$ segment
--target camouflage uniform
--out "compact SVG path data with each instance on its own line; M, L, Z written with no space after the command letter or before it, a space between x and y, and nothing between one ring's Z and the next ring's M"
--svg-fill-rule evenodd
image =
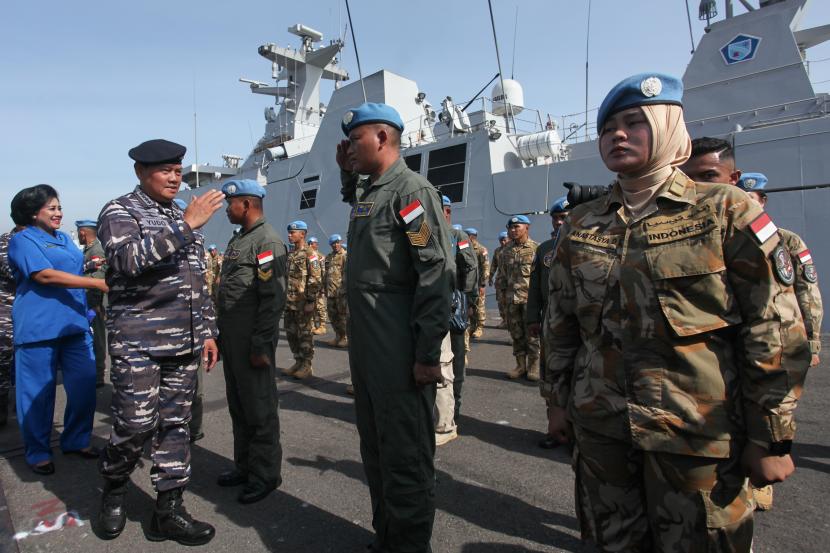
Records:
M527 325L536 323L541 324L545 316L549 291L548 284L550 269L552 263L556 236L540 244L536 250L533 260L529 284L525 321ZM544 379L545 367L545 351L544 342L540 340L540 361L538 374L528 374L528 378L533 380Z
M13 362L13 329L11 313L15 295L15 279L8 261L8 243L15 231L0 235L0 425L5 424L8 414L8 405L9 391L12 384L14 375Z
M451 243L455 253L455 266L454 283L455 289L465 293L469 306L475 305L479 296L479 286L478 261L469 236L462 230L451 228L450 233ZM462 403L462 390L466 374L466 353L469 343L469 326L466 332L450 331L450 344L453 357L452 362L453 375L452 392L454 399L454 419L456 423L460 417L460 411Z
M98 290L87 289L86 293L87 301L87 307L95 312L95 317L91 323L93 338L93 345L96 367L96 385L103 385L106 365L106 330L104 306L106 294ZM83 249L84 257L83 271L84 276L103 279L106 273L106 263L96 268L96 259L105 260L105 254L100 241L96 238L92 244L85 245Z
M823 310L822 301L818 284L818 276L809 250L801 237L791 231L784 229L778 229L782 244L789 253L793 264L796 269L794 287L798 303L806 329L811 353L816 355L820 353L821 345L821 325L823 317Z
M793 289L784 283L794 268L781 252L777 235L762 232L768 218L743 192L729 185L695 183L677 170L658 192L655 205L637 221L629 220L618 183L607 196L575 207L561 232L550 276L550 294L544 332L548 365L542 390L555 406L565 409L574 427L577 512L583 537L596 543L602 551L750 551L753 504L740 458L746 438L763 445L793 439L795 428L793 414L809 362L809 351Z
M287 373L292 374L305 365L310 366L314 355L313 334L313 323L314 311L306 312L303 307L307 304L315 305L321 288L321 268L318 254L307 245L300 249L296 249L288 254L288 285L285 318L285 329L290 348L296 363Z
M346 335L346 324L348 316L348 311L343 283L347 254L341 247L340 252L332 252L325 258L324 283L324 292L322 296L326 298L328 315L336 334L333 345L345 345Z
M486 294L478 294L475 302L473 305L473 314L471 318L469 332L470 336L477 338L481 336L486 320L486 307L485 302L486 298ZM479 289L486 288L489 275L489 262L487 249L477 241L471 241L472 246L477 259L478 275L478 284Z
M140 458L146 439L152 438L152 482L159 492L185 487L190 477L189 420L201 350L205 340L217 337L213 306L207 293L202 234L191 229L183 220L183 211L175 204L159 204L139 188L106 204L98 219L99 236L104 246L108 265L106 279L110 289L107 319L111 365L113 430L99 464L102 475L111 482L121 482L129 476Z
M538 244L529 237L524 243L520 244L513 242L505 250L500 261L504 263L506 274L508 327L512 340L513 354L517 362L517 367L507 375L515 379L526 373L538 374L539 346L539 337L530 336L527 329L526 314L532 264Z
M328 321L327 306L327 297L324 289L322 285L319 294L318 292L313 320L313 325L315 329L315 334L324 334L325 326ZM321 270L321 282L325 282L325 278L326 256L316 251Z
M495 274L494 282L496 294L496 298L500 316L502 323L506 323L507 319L507 291L506 268L503 264L504 253L510 247L510 243L498 246L494 251L492 261L490 265L490 276L491 280Z
M218 288L218 282L221 272L221 260L219 254L213 255L209 251L204 259L206 259L205 266L205 276L208 294L215 303L216 296L216 292Z

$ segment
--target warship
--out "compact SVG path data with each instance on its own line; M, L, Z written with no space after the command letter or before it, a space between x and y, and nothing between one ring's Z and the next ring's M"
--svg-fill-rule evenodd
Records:
M542 111L525 106L520 82L496 76L490 97L480 96L462 106L448 96L433 105L414 80L383 69L348 84L349 74L337 61L345 42L339 38L323 46L323 34L299 23L287 29L301 40L298 48L262 44L257 52L272 63L272 84L242 78L252 93L274 97L274 105L265 107L265 132L247 157L226 155L222 165L193 165L185 168L184 181L192 188L218 188L229 178L252 178L266 187L265 212L275 229L299 218L307 222L312 235L346 234L349 208L340 198L340 173L334 157L335 146L343 137L340 124L347 111L367 100L393 105L403 117L402 156L410 168L420 173L453 202L453 222L478 229L480 241L492 250L507 219L514 214L529 214L537 239L549 233L548 205L567 192L564 182L605 185L615 179L599 158L595 127L588 122L545 116ZM830 97L813 89L807 61L807 50L830 39L830 25L804 29L798 27L811 0L761 0L758 8L740 0L749 11L735 16L731 0L725 0L725 18L709 23L683 74L685 116L691 137L708 136L724 138L734 145L739 169L765 173L770 179L768 211L778 226L799 233L810 247L819 273L830 269L830 244L822 242L830 203ZM207 239L223 248L234 230L224 217L214 217L205 228ZM332 80L336 86L327 105L320 101L321 81ZM699 12L708 19L717 11L713 0L702 0ZM830 294L822 279L822 293Z

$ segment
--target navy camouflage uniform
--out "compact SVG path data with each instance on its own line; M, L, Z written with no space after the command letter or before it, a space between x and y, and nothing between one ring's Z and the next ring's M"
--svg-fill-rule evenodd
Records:
M15 295L15 280L8 261L8 249L9 241L14 231L0 235L0 421L0 425L4 424L7 417L9 391L14 379L13 357L14 349L13 344L12 307Z
M111 363L113 430L98 467L106 480L119 481L127 478L135 467L147 439L152 438L152 481L158 492L184 487L190 479L189 420L201 350L205 340L217 337L214 310L206 288L203 236L184 222L182 209L174 203L161 205L137 186L134 191L108 203L103 209L98 219L99 237L104 245L108 266L106 279L110 289L107 321Z

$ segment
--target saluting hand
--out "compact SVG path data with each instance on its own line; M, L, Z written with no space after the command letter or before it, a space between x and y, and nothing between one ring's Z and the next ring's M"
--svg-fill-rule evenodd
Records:
M193 229L198 229L205 225L215 212L222 208L225 196L221 191L215 190L211 190L200 196L194 196L184 212L183 220Z
M440 364L430 365L422 363L416 361L413 368L413 372L416 385L420 387L432 384L444 384L444 379L441 373L441 368Z
M337 163L342 170L349 173L354 170L351 162L348 157L350 145L349 140L341 140L337 146L336 155L336 159Z

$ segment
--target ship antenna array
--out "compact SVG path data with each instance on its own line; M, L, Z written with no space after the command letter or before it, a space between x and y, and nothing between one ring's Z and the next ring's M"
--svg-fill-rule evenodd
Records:
M351 15L350 9L349 0L345 0L347 10L348 22L350 30L355 51L356 60L364 99L364 102L368 102L365 86L363 79L361 66L359 56Z
M507 116L505 117L506 125L506 132L510 133L510 121L512 113L512 106L508 103L506 91L504 84L503 73L501 65L498 43L492 7L492 0L488 0L488 5L493 33L499 73L499 77L502 90L502 101L507 107ZM348 0L347 0L347 7L348 5Z

